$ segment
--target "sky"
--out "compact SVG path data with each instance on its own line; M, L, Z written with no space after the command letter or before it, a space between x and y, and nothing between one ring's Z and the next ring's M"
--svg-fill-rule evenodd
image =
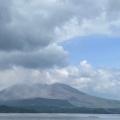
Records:
M106 98L115 99L120 99L120 56L119 52L120 50L120 6L120 0L19 0L0 0L0 90L5 88L14 84L19 84L23 83L26 84L45 83L49 84L57 82L64 83L69 85L79 90L87 93L93 95Z

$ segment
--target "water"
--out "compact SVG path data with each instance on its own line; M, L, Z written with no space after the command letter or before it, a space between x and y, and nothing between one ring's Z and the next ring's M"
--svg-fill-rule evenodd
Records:
M120 120L120 116L119 114L115 115L110 114L108 115L98 114L100 115L92 114L0 114L0 120Z

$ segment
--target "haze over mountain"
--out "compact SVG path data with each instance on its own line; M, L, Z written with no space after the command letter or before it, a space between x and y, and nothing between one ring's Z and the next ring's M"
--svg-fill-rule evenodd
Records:
M5 89L1 91L0 92L0 100L11 100L28 99L40 98L57 99L66 100L72 104L73 105L77 107L81 107L81 106L85 107L100 108L120 108L120 101L115 100L111 100L97 97L89 95L78 90L67 85L59 83L55 83L53 84L49 84L51 85L45 84L36 84L29 86L24 84L14 85Z

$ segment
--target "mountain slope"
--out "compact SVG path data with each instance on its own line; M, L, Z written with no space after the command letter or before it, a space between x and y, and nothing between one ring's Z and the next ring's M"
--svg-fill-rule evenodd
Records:
M36 84L31 86L25 85L15 85L1 91L0 92L0 99L3 100L8 100L23 99L40 98L57 99L66 100L70 102L72 104L78 107L84 106L83 107L101 108L120 108L120 101L114 100L105 99L89 95L77 90L77 89L71 87L67 85L59 83L56 83L54 84L49 85L45 84Z

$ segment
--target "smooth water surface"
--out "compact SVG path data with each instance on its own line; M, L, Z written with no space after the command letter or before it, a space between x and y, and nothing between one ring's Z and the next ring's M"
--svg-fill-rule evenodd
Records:
M8 114L4 113L6 114L0 114L0 120L120 120L120 116L119 114L115 115L111 114L106 115L104 114L105 115L101 114L96 114L98 115L94 114L12 114L6 113Z

